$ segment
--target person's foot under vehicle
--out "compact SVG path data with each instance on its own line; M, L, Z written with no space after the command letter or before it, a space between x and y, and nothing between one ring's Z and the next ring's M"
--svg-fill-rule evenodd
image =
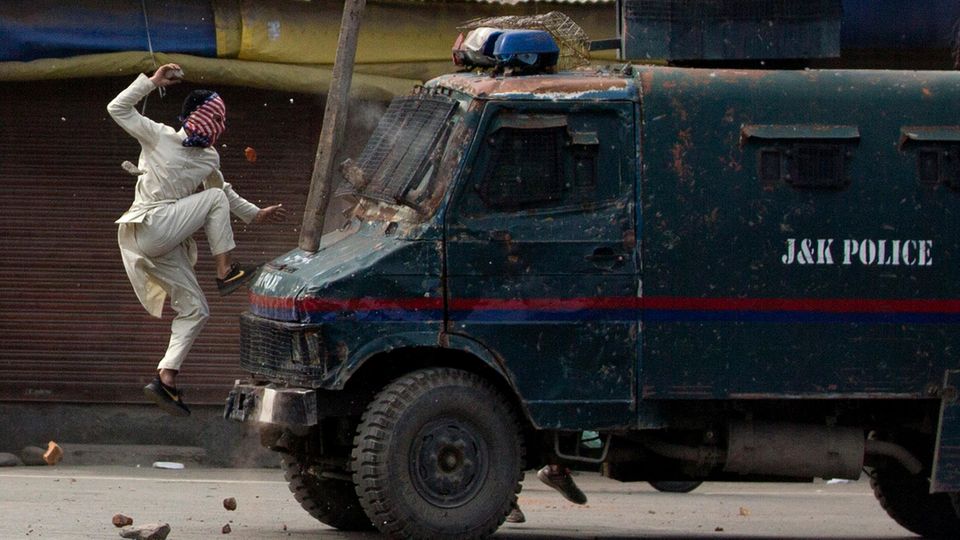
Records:
M506 517L505 521L509 523L524 523L526 520L525 515L517 503L515 503Z
M555 489L563 495L568 501L581 505L586 504L587 500L586 496L576 485L572 477L568 471L558 468L552 467L548 465L540 469L537 473L538 479L545 484Z

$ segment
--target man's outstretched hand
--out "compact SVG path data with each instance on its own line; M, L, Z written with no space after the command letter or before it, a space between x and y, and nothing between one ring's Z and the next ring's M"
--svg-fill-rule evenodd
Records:
M271 222L276 223L283 222L286 218L288 214L287 210L281 204L277 204L261 209L254 219L255 223L260 223Z

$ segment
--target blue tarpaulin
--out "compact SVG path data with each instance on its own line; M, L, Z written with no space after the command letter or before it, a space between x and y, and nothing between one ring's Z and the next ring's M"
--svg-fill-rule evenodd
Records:
M126 51L145 51L150 50L213 57L217 56L216 33L213 8L209 1L172 0L83 0L68 2L57 0L32 0L28 1L0 2L0 61L28 61L40 58L60 58L83 54Z

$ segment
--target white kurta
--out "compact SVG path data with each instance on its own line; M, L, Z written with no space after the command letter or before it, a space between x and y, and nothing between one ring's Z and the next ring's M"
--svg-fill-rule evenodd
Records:
M116 221L119 225L118 240L126 272L141 303L152 316L161 317L166 296L170 295L172 308L178 313L172 324L171 342L159 368L178 369L209 315L209 309L193 269L197 255L191 235L203 226L214 255L234 249L228 211L216 211L217 207L226 207L247 224L255 218L260 208L237 195L221 175L219 155L214 148L184 147L185 132L151 120L138 113L134 106L157 87L142 73L131 85L110 102L107 108L112 118L142 145L138 168L145 172L138 177L133 205ZM154 248L156 238L177 236L176 245L161 253ZM206 190L200 194L195 194L201 183ZM164 227L146 234L148 227ZM139 227L142 238L138 244L137 233Z

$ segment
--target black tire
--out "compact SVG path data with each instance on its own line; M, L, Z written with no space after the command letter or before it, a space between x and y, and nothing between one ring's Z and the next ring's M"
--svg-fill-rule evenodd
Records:
M283 455L281 464L290 490L303 509L320 522L343 531L371 531L375 528L359 503L353 482L347 479L324 476L314 467L308 466L293 456ZM341 471L340 475L348 474Z
M675 481L655 480L648 483L658 491L669 493L688 493L699 487L703 482L698 480L682 481Z
M394 381L378 394L364 414L355 439L353 455L354 478L361 503L370 518L381 532L393 538L463 539L488 537L501 525L516 501L522 479L523 445L517 420L511 406L500 392L479 376L459 370L438 368L418 371Z
M960 493L955 492L950 494L951 500L956 513L960 518Z
M960 527L960 518L951 501L950 495L945 493L929 494L930 482L926 475L912 475L898 464L891 464L874 470L871 483L875 496L889 516L906 529L925 538L956 538Z

